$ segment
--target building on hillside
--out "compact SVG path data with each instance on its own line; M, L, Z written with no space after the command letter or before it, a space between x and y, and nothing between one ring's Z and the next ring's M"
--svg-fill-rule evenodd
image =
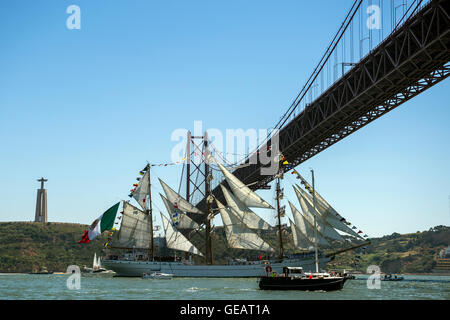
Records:
M433 270L433 273L445 274L449 274L450 276L450 246L445 249L442 249L439 254L439 256L437 260L437 262Z
M445 249L443 249L440 251L439 258L441 259L450 258L450 246Z

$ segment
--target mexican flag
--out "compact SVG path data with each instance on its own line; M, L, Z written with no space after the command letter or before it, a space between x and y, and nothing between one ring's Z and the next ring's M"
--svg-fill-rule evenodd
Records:
M94 221L91 225L88 230L85 231L81 240L77 243L88 243L96 237L105 231L113 228L118 209L120 202L119 202L110 208Z

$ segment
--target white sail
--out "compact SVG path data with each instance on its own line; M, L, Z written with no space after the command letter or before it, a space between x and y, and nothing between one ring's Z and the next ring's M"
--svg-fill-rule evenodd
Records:
M184 213L178 209L174 207L174 205L167 200L161 193L160 195L161 197L172 221L173 225L178 229L195 229L199 228L199 225Z
M174 229L171 223L168 218L166 218L161 212L161 215L163 226L165 232L166 244L168 248L181 251L187 252L201 256L203 256L203 254L184 236L181 233Z
M97 265L99 269L102 268L101 263L101 257L98 257L97 261Z
M180 195L168 186L165 182L160 179L159 179L168 200L171 203L181 211L183 212L187 212L201 214L205 214L186 200Z
M243 203L248 207L268 208L273 209L273 207L254 192L238 179L230 172L220 163L216 161L217 164L223 173L234 195Z
M229 209L233 211L233 213L239 217L245 225L252 229L268 230L272 227L259 216L250 209L230 192L229 192L227 188L222 185L220 185L225 198Z
M93 265L93 269L97 269L99 268L97 259L96 254L95 252L94 254Z
M315 231L316 233L314 226L310 224L308 220L297 210L293 204L289 201L293 217L294 217L295 224L298 228L298 229L310 242L315 243ZM317 231L317 245L322 247L326 247L330 246L329 242L323 237L319 231Z
M233 212L234 211L228 209L221 203L216 199L216 202L222 219L227 241L230 248L240 249L255 250L269 252L267 251L274 252L275 250L242 222Z
M336 229L359 238L363 239L359 234L350 228L347 224L342 221L346 220L336 212L316 191L316 209L326 221ZM313 199L312 195L304 191L300 186L296 185L298 190L300 191L309 202L309 203L313 203Z
M314 245L307 239L290 218L289 219L290 225L293 238L294 246L298 249L303 250L307 250L311 251L314 250Z
M330 238L335 240L344 241L344 239L327 221L323 219L319 212L317 212L317 205L315 211L313 205L309 203L301 193L294 187L297 196L304 216L308 221L312 225L314 225L314 217L316 220L317 228L320 233L326 237Z
M131 193L133 197L139 204L142 208L143 210L147 210L147 204L146 206L147 198L148 194L149 196L150 180L150 176L149 167L148 167L145 173L142 177L138 185L135 189L136 190L131 192Z
M141 210L134 206L124 201L123 206L123 212L121 226L116 241L114 241L114 247L121 248L135 248L146 249L151 247L151 238L150 215L146 214Z

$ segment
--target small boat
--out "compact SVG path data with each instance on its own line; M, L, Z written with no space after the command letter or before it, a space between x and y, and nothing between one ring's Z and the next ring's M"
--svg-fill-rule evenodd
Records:
M389 274L385 274L385 275L381 277L381 281L399 281L404 280L404 277L402 276Z
M345 283L348 278L346 277L330 275L329 273L303 273L302 267L284 267L282 276L274 273L270 274L269 273L265 276L259 278L259 288L263 290L292 290L315 291L331 291L343 289Z
M53 271L41 270L42 271L35 272L31 272L28 274L53 274Z
M150 274L144 273L142 275L142 279L161 279L168 280L172 279L173 275L173 274L162 273L158 272L155 272Z
M285 266L281 275L277 275L272 269L270 265L265 266L266 276L260 277L259 280L259 288L263 290L293 290L316 291L331 291L343 289L346 280L349 279L344 272L344 276L331 274L326 272L319 272L319 261L318 254L319 240L316 215L312 214L312 221L308 224L314 227L309 229L311 229L311 233L314 233L314 237L311 237L307 246L313 245L315 253L315 272L304 273L302 267L291 267ZM314 172L311 168L312 178L312 206L309 207L316 212L316 196L314 184ZM322 239L322 243L327 243L325 239ZM304 211L309 213L309 209ZM279 189L279 185L277 185L277 190ZM298 215L300 221L301 215Z
M276 207L278 226L275 228L253 211L250 207L272 209L274 208L235 176L224 166L208 152L204 151L213 166L217 165L224 178L217 186L224 197L220 200L211 195L216 194L210 189L211 197L206 197L215 203L208 207L208 213L202 211L159 178L164 195L160 195L166 209L166 215L161 211L161 221L165 237L154 238L153 215L151 191L154 186L151 182L150 164L140 171L140 175L130 191L129 197L135 200L138 207L124 200L117 237L112 238L110 248L126 250L123 255L107 254L107 258L102 260L103 266L116 272L118 276L142 277L142 272L160 272L173 273L174 277L211 278L257 278L265 275L263 268L267 261L277 273L282 273L283 267L310 267L312 263L316 263L316 272L322 268L338 254L369 244L362 236L349 226L347 221L334 210L315 190L298 172L294 171L306 190L299 186L293 186L304 215L290 202L292 217L290 221L290 233L294 242L295 253L286 255L283 249L283 233L288 231L281 223L281 219L287 212L281 201L284 197L281 185L283 174L276 175ZM221 217L227 248L259 252L256 256L240 260L233 256L229 257L228 263L218 264L212 261L213 252L209 240L216 237L205 236L207 249L203 254L186 236L185 230L205 230L205 235L212 232L210 228L200 227L209 220L199 217ZM322 233L317 233L317 228L331 238L340 241L345 241L337 230L344 232L354 239L364 240L364 242L326 255L316 249L313 254L311 248L322 246L328 248L332 246ZM168 249L189 253L189 260L181 260L158 255L155 248ZM265 241L261 235L266 233L275 235L275 231L281 236L276 242L277 248ZM199 265L191 259L193 254L206 260ZM212 178L211 168L208 164L202 176ZM208 187L212 186L205 180L204 185ZM315 224L315 216L319 218ZM193 220L193 215L199 218ZM217 210L212 211L213 205Z
M53 271L48 271L46 267L44 267L39 270L34 270L31 272L28 273L30 274L53 274Z

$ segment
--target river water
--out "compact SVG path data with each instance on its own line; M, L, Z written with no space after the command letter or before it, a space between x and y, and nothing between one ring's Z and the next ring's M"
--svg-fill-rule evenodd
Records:
M19 274L0 274L0 299L13 300L83 300L90 299L111 300L425 300L450 300L450 276L419 276L407 275L403 281L395 282L380 282L380 289L367 289L367 276L358 275L356 280L347 280L343 290L334 292L268 291L259 290L256 279L245 279L175 278L171 280L161 280L134 278L122 278L109 275L81 275L78 289L69 289L67 283L70 275L64 274L41 275ZM73 287L76 282L70 280L68 285Z

